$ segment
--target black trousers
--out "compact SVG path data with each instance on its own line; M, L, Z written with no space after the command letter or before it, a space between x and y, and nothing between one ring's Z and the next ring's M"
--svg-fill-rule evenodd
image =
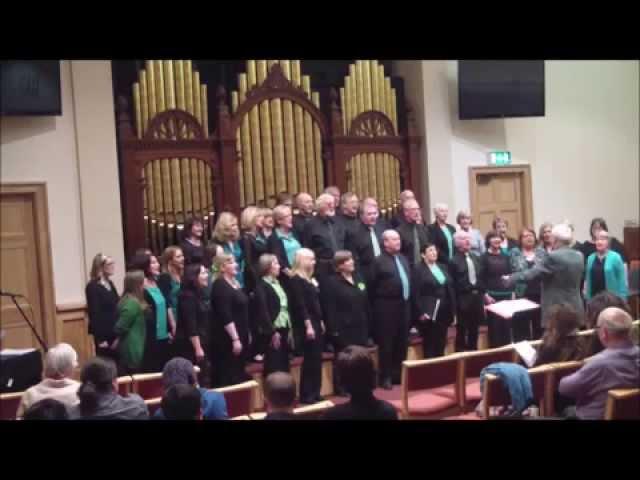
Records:
M118 364L118 357L119 357L117 349L113 350L109 347L105 348L99 347L99 343L103 343L101 342L105 340L99 340L94 337L94 341L95 349L96 356L99 356L105 358L109 358ZM110 340L109 343L113 343L113 340Z
M379 372L381 381L390 380L395 383L400 383L402 362L406 359L408 344L409 320L409 302L402 299L377 298L374 303L375 327L379 352Z
M266 348L265 347L264 370L263 374L265 379L271 373L280 371L285 372L289 372L290 370L289 355L290 351L288 339L289 333L289 329L285 328L283 329L277 329L277 331L280 335L281 339L279 349L274 349L271 343L271 338L265 336Z
M323 337L320 325L313 325L315 333L315 340L304 339L303 352L303 361L301 374L300 391L300 397L302 402L309 403L314 403L320 395L321 388L322 374Z
M482 293L475 293L470 292L459 294L458 299L456 342L456 351L464 351L477 350L478 340L478 331L480 322L484 317L484 301Z
M444 356L447 340L448 327L450 323L451 314L441 310L438 316L445 313L447 315L435 322L431 320L417 321L417 327L423 340L423 344L424 358L432 358Z
M146 343L145 350L144 371L150 373L162 372L165 365L173 356L175 348L173 344L170 344L168 339L162 340L152 339Z

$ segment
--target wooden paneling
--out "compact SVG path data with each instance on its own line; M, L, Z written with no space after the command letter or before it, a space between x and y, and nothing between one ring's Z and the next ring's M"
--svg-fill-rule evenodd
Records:
M78 359L80 366L94 355L94 350L93 339L88 333L88 322L85 304L69 304L67 305L58 305L57 310L57 320L59 329L62 333L59 341L70 344L78 354Z

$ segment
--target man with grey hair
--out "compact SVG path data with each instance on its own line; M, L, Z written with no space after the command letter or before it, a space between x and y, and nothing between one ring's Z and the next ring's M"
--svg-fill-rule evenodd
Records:
M72 406L80 402L77 393L80 383L70 378L74 370L78 365L76 352L71 345L64 343L60 343L47 351L44 361L44 379L38 384L26 390L22 398L18 409L17 416L21 417L26 409L37 402L46 398L50 398L59 401L68 407Z
M544 257L542 262L532 268L503 277L505 285L509 286L521 281L528 282L541 278L541 315L543 329L548 327L548 314L551 307L556 304L567 303L577 311L582 323L584 323L584 304L580 293L584 269L584 261L582 253L571 248L573 234L569 226L565 224L559 224L554 226L552 230L553 244L553 251Z
M430 237L427 227L422 223L421 218L420 206L415 199L408 199L403 204L404 222L396 229L400 236L402 241L402 245L401 250L412 266L419 264L422 260L421 255L423 246L430 242Z
M404 214L402 210L402 205L408 200L415 200L416 198L414 193L410 190L405 190L400 193L399 199L400 211L391 219L390 224L392 228L397 229L403 223L405 219Z
M453 257L455 252L453 237L456 231L455 227L447 223L449 211L448 205L441 203L437 203L433 211L435 219L433 224L428 226L429 237L436 247L438 252L438 262L449 264Z
M324 189L323 193L331 195L334 199L334 205L337 209L340 203L341 195L340 189L337 186L333 185L329 186Z
M596 420L603 419L609 389L636 388L640 385L640 349L632 343L630 336L632 325L632 318L628 313L618 307L609 307L601 312L597 321L597 328L599 339L605 347L603 351L589 359L582 368L573 374L562 379L559 385L559 393L564 396L576 399L576 416L581 419Z
M299 192L295 198L295 206L297 211L293 216L293 231L298 241L302 242L305 226L313 217L314 201L312 196L305 192Z
M484 317L484 306L485 288L482 282L480 257L471 252L471 242L472 236L470 232L460 230L454 234L454 239L456 251L450 263L450 269L456 294L457 314L456 351L466 351L477 350L479 323Z
M359 198L354 192L345 192L341 198L340 209L336 213L336 220L341 223L344 228L347 235L354 232L358 225Z
M376 339L379 349L379 369L381 386L385 389L392 389L392 383L400 384L401 366L407 355L410 309L410 264L401 252L401 240L399 234L394 230L387 230L382 234L383 246L383 251L374 261L371 274L371 281L368 287L370 297L372 301L372 307Z

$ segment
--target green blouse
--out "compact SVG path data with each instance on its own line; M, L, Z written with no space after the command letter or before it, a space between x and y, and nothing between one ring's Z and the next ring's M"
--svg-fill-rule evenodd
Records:
M128 368L135 369L139 368L142 364L146 333L146 329L143 309L139 301L133 298L127 298L122 301L118 307L118 319L115 328L116 332L120 338L118 347L121 360Z
M288 298L285 292L277 279L275 280L268 276L265 276L264 279L274 290L279 298L280 304L280 311L274 323L274 327L278 329L283 328L291 328L290 316L288 306Z

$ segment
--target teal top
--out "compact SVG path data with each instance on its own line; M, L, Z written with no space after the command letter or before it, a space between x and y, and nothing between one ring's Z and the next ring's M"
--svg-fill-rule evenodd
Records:
M450 231L447 227L446 225L440 227L446 238L448 246L449 255L449 259L453 258L454 251L453 244L453 238Z
M275 229L275 233L278 238L282 240L289 265L293 266L294 261L296 252L301 248L301 244L299 242L296 238L292 231L290 231L288 236L285 236L279 229Z
M156 318L155 319L156 328L155 337L158 340L165 340L169 338L168 332L167 309L166 301L163 294L158 287L145 287L145 288L151 297L155 305ZM149 334L153 334L153 332L149 332Z
M604 257L604 264L605 284L606 290L618 296L626 301L628 296L628 291L625 273L624 263L620 254L610 249ZM586 285L586 300L592 299L591 288L591 274L597 251L588 256L585 275Z
M234 242L232 248L230 248L228 243L223 244L223 249L225 253L233 255L238 266L238 272L236 275L236 279L242 288L244 288L244 271L245 267L244 258L243 252L239 242Z
M434 276L438 282L439 284L444 285L446 281L446 278L444 274L440 268L437 264L432 264L434 265L429 265L431 272Z
M291 328L291 324L289 312L288 307L288 299L286 294L282 287L277 279L273 279L269 276L265 276L264 279L274 290L279 298L280 306L280 311L274 323L274 327L278 329L283 328Z

